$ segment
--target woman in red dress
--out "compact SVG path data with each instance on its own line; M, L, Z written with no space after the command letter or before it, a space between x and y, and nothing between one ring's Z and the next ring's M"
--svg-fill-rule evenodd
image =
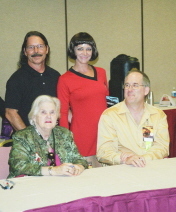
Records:
M93 61L98 57L98 53L97 49L96 44L92 36L85 32L80 32L72 37L68 49L68 55L70 58L75 60L75 64L65 73L61 76L58 82L57 90L58 96L61 102L61 112L60 125L69 129L73 132L75 142L81 155L83 155L92 166L93 167L97 167L102 165L98 163L96 157L97 135L98 126L98 122L101 114L107 107L106 101L106 97L108 94L108 88L107 83L106 72L103 68L91 66L88 61ZM70 123L70 125L68 120L69 112L71 110L72 117Z

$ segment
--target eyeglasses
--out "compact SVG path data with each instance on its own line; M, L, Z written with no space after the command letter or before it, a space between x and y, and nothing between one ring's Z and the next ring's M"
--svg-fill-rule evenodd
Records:
M8 189L12 189L14 187L15 183L14 182L9 180L5 180L4 183L3 181L1 185L0 183L1 188L5 190Z
M48 159L50 159L51 163L50 161L50 166L56 166L55 159L55 154L51 152L49 152L48 155Z
M140 85L137 83L135 83L131 85L127 83L126 82L123 86L123 88L127 90L131 88L130 87L135 90L139 89L140 86L145 86L146 88L146 85Z
M45 44L40 44L36 45L30 45L25 48L29 51L33 51L35 48L35 47L40 50L42 50L46 47Z

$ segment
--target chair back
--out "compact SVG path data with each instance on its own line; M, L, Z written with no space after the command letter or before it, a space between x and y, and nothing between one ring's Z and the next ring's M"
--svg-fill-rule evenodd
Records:
M9 155L11 148L12 147L0 147L0 179L6 179L9 174L9 167L8 163Z

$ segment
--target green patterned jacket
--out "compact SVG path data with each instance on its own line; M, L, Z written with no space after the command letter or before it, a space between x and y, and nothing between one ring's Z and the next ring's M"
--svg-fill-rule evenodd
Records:
M8 178L16 177L16 176L20 175L41 176L41 166L47 166L48 158L48 152L47 141L43 140L38 134L33 126L30 126L22 130L16 132L13 136L13 145L10 154L9 158L10 172ZM59 156L62 163L67 163L80 164L87 168L88 168L87 162L79 153L73 139L72 133L68 129L58 126L53 129L53 133L55 138L55 151ZM48 140L53 149L53 138L52 133Z

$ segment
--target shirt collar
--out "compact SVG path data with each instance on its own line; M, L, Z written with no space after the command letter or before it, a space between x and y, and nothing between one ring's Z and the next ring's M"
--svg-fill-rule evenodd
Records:
M144 112L145 110L148 114L153 115L151 114L156 114L157 112L157 111L154 106L151 105L147 103L144 103Z
M35 76L40 76L41 74L44 75L50 75L50 71L48 70L48 66L45 66L45 71L42 73L37 72L37 71L27 64L24 65L25 70L26 70L31 74Z
M144 112L148 114L149 115L156 114L157 112L158 111L154 110L153 106L149 105L148 103L144 103ZM129 113L130 113L130 112L127 106L126 105L125 101L122 101L118 111L118 114Z

